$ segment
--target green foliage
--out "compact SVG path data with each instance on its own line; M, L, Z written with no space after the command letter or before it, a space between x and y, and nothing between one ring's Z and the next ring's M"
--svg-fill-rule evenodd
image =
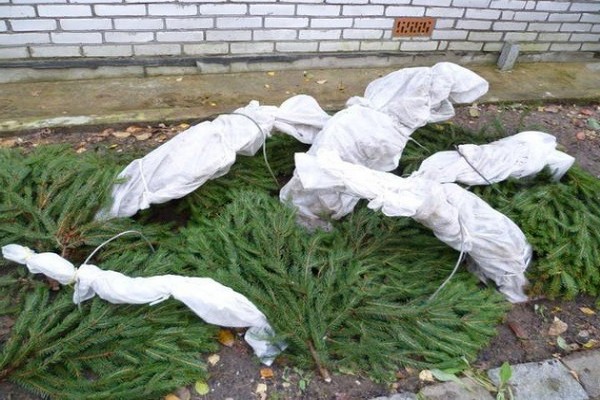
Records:
M323 232L309 234L296 224L294 214L276 199L254 191L236 191L236 200L226 207L222 214L200 226L192 226L183 230L185 252L180 253L193 275L207 275L245 294L265 313L277 332L290 346L286 353L298 365L306 367L342 368L368 374L377 379L393 379L393 373L400 365L448 367L462 365L461 356L473 358L480 347L495 333L494 326L506 308L500 296L490 290L481 290L470 275L462 273L432 302L426 301L452 269L457 254L410 220L385 218L366 209L359 210L329 233Z

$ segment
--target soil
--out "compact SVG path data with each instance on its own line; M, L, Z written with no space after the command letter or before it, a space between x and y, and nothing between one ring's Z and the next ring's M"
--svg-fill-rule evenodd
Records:
M181 399L332 399L336 400L367 399L404 391L417 392L425 383L418 379L419 371L403 369L397 372L398 380L389 386L373 382L364 377L331 373L331 382L326 382L318 372L298 369L281 356L268 370L259 364L238 335L231 346L223 346L217 354L207 358L210 377L208 382L209 394L202 396L196 394L194 387L181 388L176 394ZM561 300L537 299L513 306L503 322L497 327L498 333L471 366L478 369L486 369L499 366L505 361L513 364L561 357L569 353L600 347L600 313L593 297L579 297L571 301ZM600 179L600 104L564 104L556 103L532 104L513 103L509 104L487 104L459 107L452 123L475 130L495 129L507 135L526 130L541 130L555 135L564 151L576 157L578 163ZM51 143L68 143L79 152L99 150L143 154L190 126L187 122L175 125L137 126L81 131L42 130L19 136L0 138L0 147L19 147L28 148ZM7 399L33 400L39 398L8 382L0 380L0 400ZM8 337L13 321L7 317L0 317L0 344Z

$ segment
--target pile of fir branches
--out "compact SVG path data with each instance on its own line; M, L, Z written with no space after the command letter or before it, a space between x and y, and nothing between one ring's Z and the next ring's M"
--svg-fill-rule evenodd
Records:
M79 155L63 147L40 147L27 154L17 149L0 150L0 246L15 242L39 251L57 252L77 265L100 243L117 233L133 229L142 231L159 250L152 254L143 240L124 237L106 246L92 262L102 267L135 276L150 276L168 273L211 277L248 297L265 313L278 335L290 345L282 356L302 367L319 369L323 374L337 370L350 371L383 380L394 379L394 371L403 366L446 368L464 366L462 358L472 359L494 334L496 324L510 305L492 288L484 288L463 268L434 299L429 298L451 272L459 254L441 243L428 230L406 218L389 218L367 209L361 202L354 213L333 224L333 231L309 233L295 223L294 212L278 201L278 190L293 172L293 153L307 148L288 137L276 136L267 141L267 156L274 178L260 153L254 157L240 157L227 175L209 182L185 198L146 210L134 218L95 222L94 216L103 205L118 172L132 157L89 152ZM16 319L9 336L0 337L0 379L8 379L53 398L153 398L204 376L205 372L199 353L215 350L214 328L205 324L178 302L168 301L156 306L114 305L95 299L75 307L70 286L53 292L43 278L28 275L23 267L0 260L0 314ZM576 167L559 183L550 182L544 175L534 181L501 183L473 190L517 222L532 244L536 258L528 273L535 293L572 296L579 293L597 294L600 289L597 255L600 236L595 232L600 208L598 180ZM409 174L428 155L462 143L487 143L498 136L467 132L449 124L425 126L412 136L421 144L409 143L397 174Z

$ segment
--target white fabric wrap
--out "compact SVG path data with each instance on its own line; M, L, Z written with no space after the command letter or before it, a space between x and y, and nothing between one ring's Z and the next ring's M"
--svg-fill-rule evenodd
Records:
M455 184L442 184L419 178L401 178L393 174L371 170L365 167L344 162L334 152L319 152L317 156L301 153L296 154L296 166L301 184L308 189L328 189L338 191L369 200L368 208L382 211L386 216L405 216L410 217L431 229L436 237L456 250L464 251L469 255L470 268L481 280L491 279L496 283L500 291L513 303L528 300L523 289L527 282L524 273L531 259L531 248L522 232L514 222L504 215L495 210L480 198Z
M176 275L168 275L132 278L115 271L105 271L93 265L84 264L78 270L68 261L54 253L45 253L37 254L26 247L12 244L2 247L3 258L26 265L31 273L41 273L64 284L75 282L73 301L78 304L95 296L114 304L148 304L153 305L172 297L182 302L207 323L229 327L249 327L245 335L246 340L253 348L257 356L266 364L270 365L276 356L284 349L285 345L271 343L274 333L265 316L251 301L241 294L209 278L187 277Z
M483 185L502 181L510 177L519 179L534 176L547 166L550 170L554 180L558 181L573 164L574 158L560 151L556 150L557 142L555 137L547 133L535 131L525 131L485 145L474 145L470 144L458 146L458 151L444 151L436 153L426 159L412 176L429 179L442 183L449 182L458 182L469 185Z
M390 171L397 168L402 152L411 134L418 128L428 123L442 121L454 116L453 102L472 102L488 91L488 83L476 74L455 64L445 62L429 67L407 68L389 74L370 83L367 87L363 97L354 97L348 100L347 108L335 114L317 135L308 153L313 155L322 150L334 150L345 161L381 171ZM335 220L351 212L358 200L356 196L324 189L310 190L302 185L295 171L291 180L281 189L280 196L281 202L288 202L297 208L300 216L310 220L325 216L332 216Z
M182 197L195 190L209 180L217 178L227 173L235 161L236 154L253 156L264 143L274 127L292 136L305 143L310 143L329 118L312 97L300 94L287 100L279 107L271 106L261 106L254 100L247 106L236 110L231 114L220 115L214 121L207 121L194 126L181 133L140 159L134 160L117 177L125 182L114 185L111 196L112 202L110 208L98 212L97 219L108 219L118 217L129 217L153 204L158 204Z

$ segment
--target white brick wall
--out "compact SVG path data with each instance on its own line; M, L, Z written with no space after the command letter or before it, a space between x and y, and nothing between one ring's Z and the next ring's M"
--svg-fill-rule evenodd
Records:
M285 0L0 0L0 59L67 57L121 57L177 55L184 56L255 54L362 52L376 54L380 52L430 52L443 51L498 52L504 40L519 41L522 51L598 51L600 39L600 0ZM419 17L424 16L436 18L435 28L430 38L393 38L391 31L396 17Z

